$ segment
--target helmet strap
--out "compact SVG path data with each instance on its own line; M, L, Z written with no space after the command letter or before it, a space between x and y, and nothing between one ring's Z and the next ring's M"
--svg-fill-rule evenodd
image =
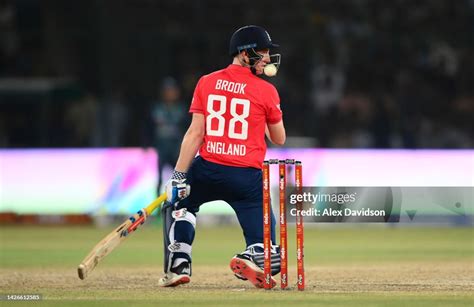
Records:
M249 67L251 71L254 75L256 75L256 71L255 66L263 57L263 56L259 54L252 48L250 49L246 49L248 61L246 61L244 55L243 57L241 53L238 59L241 65L245 67Z

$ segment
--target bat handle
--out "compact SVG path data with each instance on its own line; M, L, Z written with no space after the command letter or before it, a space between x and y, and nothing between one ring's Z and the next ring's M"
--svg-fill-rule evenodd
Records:
M145 222L146 217L145 214L147 213L143 214L137 219L127 228L127 232L130 233L136 230L139 226Z
M146 213L148 216L152 214L155 209L165 201L167 197L166 193L163 193L157 198L149 205L145 208Z
M127 229L123 231L122 235L125 236L136 230L140 225L144 223L147 217L152 214L155 209L163 202L166 200L166 193L163 193L150 204L145 208L137 212L139 218L135 218L136 215L132 216L129 218L132 223Z

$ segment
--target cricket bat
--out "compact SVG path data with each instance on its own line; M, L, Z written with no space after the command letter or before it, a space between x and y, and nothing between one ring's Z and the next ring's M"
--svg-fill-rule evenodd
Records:
M146 207L142 209L135 214L131 216L123 223L99 242L83 260L78 267L78 275L80 279L84 280L98 264L99 262L109 254L118 246L133 232L141 225L145 222L146 218L166 200L166 193L163 193Z

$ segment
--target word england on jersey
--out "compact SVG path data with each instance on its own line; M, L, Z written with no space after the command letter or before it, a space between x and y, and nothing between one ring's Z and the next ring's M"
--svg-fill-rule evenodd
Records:
M234 144L230 143L218 142L208 141L210 142L207 142L206 150L210 153L225 155L241 156L245 156L246 154L246 146L241 144Z

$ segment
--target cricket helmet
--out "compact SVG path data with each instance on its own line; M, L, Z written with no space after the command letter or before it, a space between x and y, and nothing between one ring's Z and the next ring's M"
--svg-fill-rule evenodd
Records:
M236 31L232 35L229 46L229 53L232 57L244 50L250 50L248 49L259 50L269 48L269 49L279 47L279 45L273 43L269 34L264 28L257 26L253 25L249 25L240 28Z

